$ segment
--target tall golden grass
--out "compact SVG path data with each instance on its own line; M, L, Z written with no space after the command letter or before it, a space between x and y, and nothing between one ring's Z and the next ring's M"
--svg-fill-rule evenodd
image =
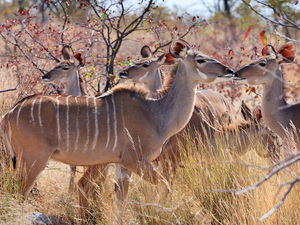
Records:
M171 191L165 199L163 187L151 185L135 174L131 179L127 206L124 215L124 222L132 224L259 224L259 218L269 211L282 197L282 193L276 195L279 185L284 182L293 179L298 172L296 166L284 171L254 190L241 195L237 195L227 190L239 190L256 182L269 172L261 167L269 167L268 160L259 157L254 150L261 148L255 138L248 152L240 157L234 157L234 149L228 149L228 134L217 135L214 139L214 143L206 146L197 145L195 141L195 135L187 133L184 140L180 145L181 153L183 159L183 167L179 169L172 179ZM68 193L68 183L69 177L68 166L52 161L38 179L37 186L26 202L22 204L22 197L18 195L19 187L18 177L13 172L12 163L1 141L0 161L1 165L0 182L0 224L31 224L27 214L37 211L46 215L55 217L68 224L81 224L78 213L77 192ZM95 184L94 194L89 200L89 205L87 212L89 224L116 224L116 219L114 197L114 179L113 166L111 166L109 174L101 188ZM299 187L295 186L283 205L272 215L260 224L299 224L300 212L300 196ZM82 175L79 171L78 176Z

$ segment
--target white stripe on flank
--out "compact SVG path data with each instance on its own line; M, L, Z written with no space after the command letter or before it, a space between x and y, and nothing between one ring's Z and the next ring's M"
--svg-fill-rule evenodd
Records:
M107 100L107 96L105 99L106 108L107 118L107 138L106 147L107 149L110 139L110 121L109 106Z
M39 122L39 126L42 127L41 111L41 105L42 97L40 97L39 104L38 112Z
M114 133L115 141L114 146L112 150L113 151L114 151L117 145L117 138L118 140L117 133L117 123L116 112L116 108L115 103L113 98L113 94L112 93L111 98L113 106L113 110L114 126Z
M11 129L9 121L8 122L8 130L10 131L10 135L8 135L7 130L6 131L4 124L4 120L2 123L2 131L3 131L7 146L7 147L9 150L11 157L15 157L15 152L13 150L9 136L10 138L11 136Z
M33 113L34 105L36 101L36 97L32 103L31 110L31 117L33 125L33 127L35 122L34 121L34 117Z
M97 107L96 98L94 98L94 108L95 106L94 112L95 128L95 134L94 138L93 145L92 149L95 150L97 141L98 139L99 134L98 123L98 117L97 113L98 113Z
M77 98L79 97L77 95L75 98L76 105L77 103L77 107L76 122L76 134L75 149L74 147L75 151L76 151L78 147L79 135L80 135L79 122L79 114L80 110Z
M68 152L69 150L70 137L69 128L69 102L68 100L70 96L71 98L70 94L68 97L67 95L66 102L67 109L66 112L66 143L67 141L66 146Z
M90 132L89 126L90 122L89 115L89 97L87 97L86 100L86 130L87 128L86 135L86 141L84 149L84 152L86 152L88 147Z
M17 116L17 126L19 129L19 118L21 110L24 104L27 100L26 98L22 103L18 111Z
M57 112L56 116L57 122L57 131L58 135L57 133L58 137L58 144L60 144L61 135L60 132L60 128L59 113L59 100L58 100L60 96L58 96L56 97L57 105Z

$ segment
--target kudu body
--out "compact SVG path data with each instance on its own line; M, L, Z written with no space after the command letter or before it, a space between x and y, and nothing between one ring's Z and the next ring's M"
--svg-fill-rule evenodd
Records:
M51 159L75 166L80 165L90 166L79 182L85 186L92 182L86 177L92 177L101 170L92 170L98 165L110 163L116 163L122 166L127 174L134 172L153 184L164 183L164 178L157 173L150 162L156 159L160 154L163 143L170 137L183 129L190 119L194 110L196 85L200 82L207 83L214 82L217 78L233 72L217 61L212 61L208 64L211 68L209 72L205 74L201 72L206 63L199 60L201 53L192 50L186 42L178 40L171 43L170 51L172 55L181 58L177 72L164 96L155 100L145 98L146 94L135 89L121 88L115 88L108 94L98 97L70 96L48 96L36 95L27 97L18 102L3 118L2 126L6 144L12 155L16 156L23 170L22 189L25 199L38 176L44 169L47 163ZM88 191L83 186L79 196L81 206L85 207ZM126 199L126 193L121 192L117 198L122 200Z
M210 90L202 90L196 92L196 102L194 111L190 120L186 128L179 133L173 136L164 144L162 153L157 159L162 165L165 177L169 176L169 168L171 165L174 173L177 167L176 164L180 162L179 147L178 141L184 141L183 136L188 132L195 134L197 133L199 144L206 145L213 139L216 133L226 131L230 137L231 147L233 155L242 155L247 151L253 136L260 136L259 138L264 152L256 151L261 156L275 158L275 153L278 146L276 137L268 128L261 124L261 118L259 108L255 111L254 116L252 116L248 107L243 102L241 109L242 117L246 121L237 121L234 109L227 99L218 93ZM135 83L143 83L145 87L149 90L148 96L154 98L158 96L160 91L163 87L163 83L162 79L163 73L160 69L160 66L174 62L168 54L164 54L157 58L153 56L149 46L144 46L141 50L141 54L143 59L137 62L131 67L120 73L120 78L130 78ZM202 60L206 61L203 56Z
M272 46L269 46L269 51L263 53L263 57L257 61L246 66L235 72L234 77L237 82L244 80L251 85L262 85L263 89L262 100L262 115L266 124L267 124L269 128L277 134L284 140L287 138L287 132L292 131L294 127L298 137L299 137L300 121L299 117L300 109L300 101L292 104L287 104L284 98L283 87L284 81L280 63L287 62L291 62L294 57L294 46L290 43L283 45L277 53Z

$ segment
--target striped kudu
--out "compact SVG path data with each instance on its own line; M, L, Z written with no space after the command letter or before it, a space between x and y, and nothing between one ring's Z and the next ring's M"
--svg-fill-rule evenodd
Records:
M209 90L196 91L196 105L191 119L188 124L188 128L183 130L178 134L170 138L163 147L162 153L157 160L159 160L163 166L164 176L168 177L170 165L173 169L173 173L177 169L176 162L180 162L179 150L178 143L190 127L192 133L199 133L199 137L203 145L207 144L207 134L209 134L211 140L218 130L228 129L231 140L237 139L234 135L238 135L238 139L244 140L242 144L236 141L235 148L231 150L234 154L241 155L247 151L251 141L251 137L247 137L246 134L258 134L261 138L261 144L266 151L262 152L257 149L257 153L261 156L275 158L277 149L279 145L277 138L263 123L261 119L260 108L256 107L253 117L249 109L243 101L241 111L241 117L246 121L239 121L235 116L235 110L228 100L217 92ZM159 67L165 64L175 63L168 54L162 54L159 58L154 57L149 47L144 45L141 50L142 60L138 61L132 66L120 73L120 77L126 79L130 79L135 83L143 83L145 87L149 89L148 96L154 98L159 96L159 90L163 88L163 83L162 79L163 73ZM202 55L202 60L207 61L207 56ZM244 132L237 133L237 129L244 129ZM248 126L244 126L247 120Z
M233 71L220 63L211 59L208 64L201 59L201 53L192 50L186 42L179 40L171 42L170 51L172 56L181 58L177 71L169 87L161 98L155 100L146 98L146 93L135 88L115 88L109 93L98 97L70 96L44 96L40 95L28 96L17 103L4 117L2 121L3 132L6 144L12 156L16 156L23 172L21 181L23 194L26 198L36 179L43 170L50 159L73 165L82 165L89 166L80 180L79 203L82 209L86 207L90 180L102 171L97 168L100 164L115 163L120 164L123 168L123 175L129 175L133 172L143 177L143 179L154 184L162 183L167 184L165 180L153 167L150 162L156 159L160 154L163 143L170 137L183 129L188 122L193 112L195 101L195 89L198 82L209 83ZM127 192L122 189L117 197L118 209L123 210ZM209 72L205 74L201 71L206 67L210 67Z
M42 79L45 83L64 84L64 95L70 95L81 96L86 95L81 84L82 83L82 79L79 74L78 70L85 65L84 57L82 52L76 52L72 57L71 52L71 48L68 46L64 46L62 49L62 55L64 60L60 62L52 69L47 73L43 75ZM70 173L69 190L74 190L75 183L74 182L76 171L76 166L70 166Z
M297 135L299 138L300 121L299 117L300 107L300 102L289 104L285 101L283 90L284 80L281 68L281 64L285 62L292 62L294 58L294 47L292 43L287 43L280 48L277 53L271 45L263 49L263 57L260 59L246 66L235 72L234 79L237 81L245 81L251 85L262 85L263 89L262 100L262 115L266 123L270 128L273 131L277 134L284 140L286 139L287 131L293 130L293 125L296 130Z

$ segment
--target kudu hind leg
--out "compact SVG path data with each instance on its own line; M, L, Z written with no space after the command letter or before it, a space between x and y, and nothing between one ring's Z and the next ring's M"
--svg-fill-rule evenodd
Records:
M22 157L21 178L21 183L22 191L24 198L25 199L26 199L28 195L35 183L35 182L39 175L45 168L49 160L50 156L47 158L45 157L41 158L38 156L30 155L26 155L24 152Z

